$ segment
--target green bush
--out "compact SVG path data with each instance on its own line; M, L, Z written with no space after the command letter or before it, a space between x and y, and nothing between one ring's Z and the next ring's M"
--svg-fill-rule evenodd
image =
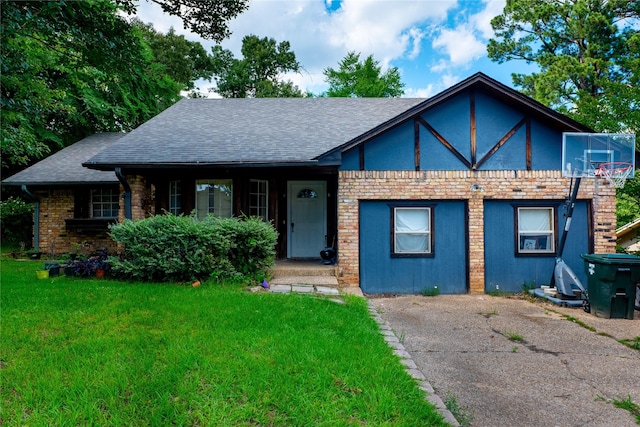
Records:
M110 227L110 234L113 239L124 247L124 254L110 259L113 274L131 279L149 281L170 281L201 280L211 277L218 280L233 277L253 277L265 273L275 260L275 246L278 235L271 225L256 218L228 219L209 217L201 222L193 216L177 216L166 214L135 221L128 220Z
M13 244L17 244L24 242L28 248L31 244L33 219L33 205L15 197L10 197L0 203L0 216L1 238L4 243Z

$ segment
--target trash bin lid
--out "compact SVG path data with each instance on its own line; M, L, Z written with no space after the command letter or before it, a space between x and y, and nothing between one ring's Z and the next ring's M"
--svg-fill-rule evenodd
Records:
M612 254L581 254L581 257L587 261L592 262L603 264L607 264L640 265L640 258L634 255L628 254L614 253Z

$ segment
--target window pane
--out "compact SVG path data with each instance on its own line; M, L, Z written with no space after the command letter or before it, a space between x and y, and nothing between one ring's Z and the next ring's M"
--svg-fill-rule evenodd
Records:
M545 207L543 208L517 208L518 216L517 220L518 224L518 247L520 253L552 253L555 251L554 244L554 209Z
M97 189L91 190L91 218L117 218L119 209L119 190L114 188L104 188L102 189Z
M268 180L250 180L250 198L249 215L263 218L266 222L267 219L268 203Z
M429 220L428 209L396 209L396 231L429 231Z
M399 254L424 254L431 253L431 235L430 231L431 219L431 208L394 208L394 243L393 252Z
M196 217L201 219L210 214L221 217L232 217L232 180L196 180Z

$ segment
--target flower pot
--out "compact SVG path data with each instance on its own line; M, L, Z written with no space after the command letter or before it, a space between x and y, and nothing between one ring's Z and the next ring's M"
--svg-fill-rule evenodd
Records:
M39 279L45 279L49 278L49 270L37 270L36 273L36 277Z
M105 276L106 271L103 269L96 269L95 274L96 277L100 278Z

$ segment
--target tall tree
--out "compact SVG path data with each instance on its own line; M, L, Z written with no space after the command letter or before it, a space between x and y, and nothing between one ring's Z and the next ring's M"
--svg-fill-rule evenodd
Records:
M0 52L0 104L2 119L0 130L1 166L3 177L52 152L95 132L131 130L178 100L181 90L193 87L193 80L211 74L211 60L202 47L172 33L166 36L150 37L152 31L148 28L146 42L143 36L144 30L127 21L122 12L134 13L136 7L133 0L41 1L20 1L0 0L0 34L2 41ZM247 1L191 0L154 0L185 20L192 30L218 40L228 34L227 20L246 8ZM171 55L159 56L162 49L175 51L183 55L181 64Z
M404 92L398 67L392 67L383 73L378 61L374 60L371 54L362 62L359 53L349 52L339 63L338 71L329 67L324 70L325 80L330 86L325 96L332 97L400 97Z
M132 23L141 33L143 38L152 50L154 61L162 65L167 75L182 86L182 91L191 91L192 96L197 96L197 89L194 82L201 79L210 80L213 74L213 59L200 43L187 40L184 36L176 34L172 26L166 34L156 31L151 23L145 24L135 18Z
M488 53L491 59L500 63L512 60L521 60L538 65L540 71L529 74L513 74L513 81L524 93L553 108L570 115L579 121L597 130L611 132L640 130L640 36L637 31L640 26L640 2L624 0L550 0L542 2L535 0L508 0L502 14L491 21L496 37L489 42Z
M600 132L619 132L640 133L640 2L625 0L508 0L502 14L491 20L496 36L488 43L489 58L500 63L512 60L521 60L538 65L540 71L529 74L513 74L513 81L526 94ZM618 227L640 216L640 174L617 192Z
M286 41L278 43L272 38L260 38L254 35L250 35L243 38L241 51L243 58L239 59L235 58L232 52L217 45L212 48L212 54L214 62L214 71L217 87L216 91L222 96L227 98L264 97L302 97L302 92L292 82L283 80L283 75L288 72L299 72L301 68L295 57L295 53L290 50L290 43Z

